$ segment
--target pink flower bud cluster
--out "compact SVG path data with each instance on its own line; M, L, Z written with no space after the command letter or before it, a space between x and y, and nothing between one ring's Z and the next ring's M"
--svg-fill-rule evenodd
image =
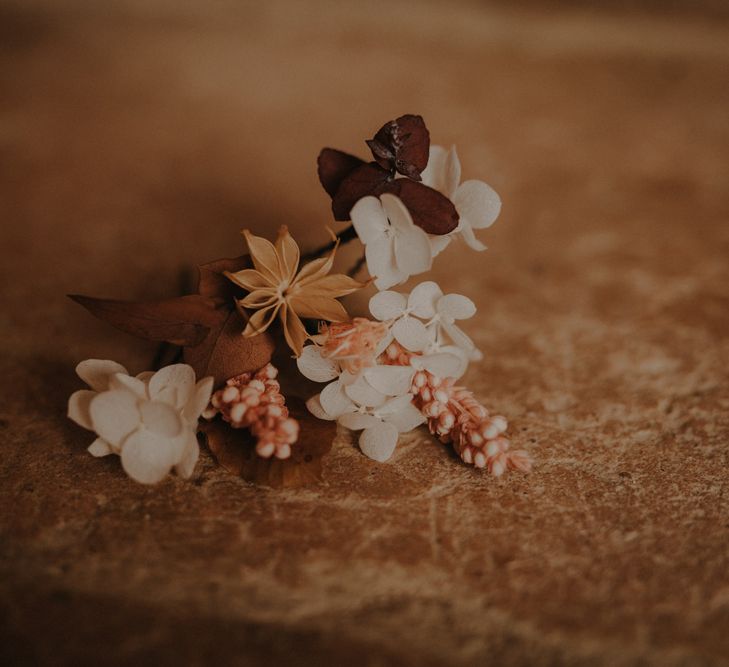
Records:
M506 418L499 415L491 416L486 408L475 399L472 393L462 387L455 386L454 378L441 379L426 370L418 370L414 376L411 390L414 395L413 403L427 417L429 430L444 443L450 442L463 461L478 468L485 468L495 476L500 476L509 468L528 472L531 467L531 459L525 450L510 450L510 441L505 435L508 425ZM394 341L384 353L384 362L395 365L408 365L412 355Z
M212 395L209 406L203 413L203 417L210 420L218 414L234 428L249 428L256 441L256 453L263 458L274 456L279 459L285 459L291 456L291 447L297 440L299 433L299 423L289 415L284 396L280 392L280 386L277 380L278 370L270 363L254 373L246 373L227 380L226 385Z
M387 325L382 322L369 320L365 318L356 317L350 322L323 324L317 341L322 345L321 353L323 357L337 361L342 369L354 374L358 373L364 368L375 365L376 359L376 349L380 341L387 332Z

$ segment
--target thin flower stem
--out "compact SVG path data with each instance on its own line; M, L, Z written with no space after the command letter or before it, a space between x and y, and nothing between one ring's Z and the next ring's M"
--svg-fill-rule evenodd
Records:
M335 236L338 239L331 241L325 245L310 252L304 255L301 260L304 263L320 257L332 251L336 246L337 241L343 245L357 238L357 234L352 224L350 226Z
M365 264L366 260L365 255L362 255L352 267L348 270L347 275L350 277L354 278Z

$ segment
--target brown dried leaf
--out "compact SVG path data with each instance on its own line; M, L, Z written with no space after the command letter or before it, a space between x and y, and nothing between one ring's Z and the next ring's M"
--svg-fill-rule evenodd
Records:
M212 329L219 326L225 321L227 314L224 309L218 308L215 300L201 295L190 295L172 299L144 302L135 302L95 298L79 295L69 295L70 298L84 307L93 315L119 329L135 336L154 341L165 341L179 346L198 345L203 341Z
M416 181L422 180L420 174L428 164L430 136L422 117L418 115L407 114L385 124L377 133L373 139L367 142L377 163L386 170L395 170L405 176Z
M356 168L365 164L365 161L357 157L335 149L327 148L323 148L317 159L318 175L321 183L326 191L331 197L335 196L344 179Z
M332 201L332 209L336 221L345 221L350 219L350 212L354 205L362 198L369 195L378 196L391 177L390 173L375 163L367 163L357 168L346 177L342 183Z
M301 429L298 442L292 446L292 455L288 460L264 459L255 454L255 442L247 429L235 429L220 419L205 423L201 427L210 450L220 465L230 472L250 481L276 488L293 488L319 483L322 477L322 459L330 451L336 432L336 422L319 420L309 413L301 399L294 397L286 400L291 415L299 421Z
M239 298L242 294L242 290L228 280L225 272L235 273L241 270L252 267L252 263L248 254L239 257L221 259L198 266L199 275L198 288L198 293L203 296L215 299L228 304L232 304L235 298Z
M435 190L423 184L407 179L397 179L385 185L384 191L394 194L400 198L410 213L414 223L430 234L440 235L447 234L452 231L458 226L459 216L451 200Z

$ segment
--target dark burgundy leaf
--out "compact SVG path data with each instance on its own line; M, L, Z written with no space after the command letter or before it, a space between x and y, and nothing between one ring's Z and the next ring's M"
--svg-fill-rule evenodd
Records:
M433 189L423 184L407 179L396 179L385 186L384 191L394 194L400 198L412 216L413 222L429 234L442 235L452 231L458 226L459 216L452 202L445 196Z
M146 302L134 302L93 298L80 295L69 295L70 298L84 307L96 317L127 333L152 341L166 341L173 344L184 346L200 344L208 335L211 329L221 325L225 320L227 314L224 309L217 308L215 300L198 295L191 295L172 299Z
M320 420L309 413L301 399L294 397L286 400L291 416L297 419L300 424L299 440L292 447L292 456L285 460L260 458L255 452L255 443L248 429L235 429L225 422L219 419L201 425L208 447L220 465L232 473L238 475L247 480L277 488L293 488L319 482L322 476L322 459L330 451L336 432L336 422Z
M375 163L368 163L359 167L344 179L332 202L332 209L336 221L345 221L350 219L350 212L354 205L362 198L369 195L377 196L390 178L390 173Z
M407 114L385 124L377 133L373 139L367 142L378 164L388 170L394 170L409 178L417 181L421 180L421 173L427 165L429 154L429 133L422 117L418 115Z
M344 179L355 169L365 164L365 161L359 158L335 149L325 148L319 154L317 162L319 179L327 193L332 197L335 196Z

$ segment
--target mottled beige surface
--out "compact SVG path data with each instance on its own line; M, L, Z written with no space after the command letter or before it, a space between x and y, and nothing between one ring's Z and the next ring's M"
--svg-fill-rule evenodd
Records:
M729 665L729 481L727 473L729 325L729 24L684 13L667 15L518 12L467 3L177 3L11 2L0 3L1 360L0 553L0 656L4 663L81 664L121 663L365 665ZM114 357L136 372L149 365L154 349L96 323L62 295L69 290L119 298L174 295L185 266L241 251L240 227L270 233L283 221L309 246L324 241L329 206L313 168L318 148L328 144L364 154L363 140L383 121L405 111L423 113L437 141L459 144L465 175L489 180L504 197L504 216L484 237L491 249L483 256L453 247L437 260L434 276L445 289L471 295L481 308L468 328L486 355L465 380L489 406L510 417L514 442L534 454L535 472L493 480L464 466L424 434L400 445L392 461L382 466L365 459L346 438L335 444L321 488L273 492L230 477L204 454L192 483L173 478L151 490L128 481L116 460L95 460L84 451L91 436L64 419L66 397L80 385L72 369L82 357Z

